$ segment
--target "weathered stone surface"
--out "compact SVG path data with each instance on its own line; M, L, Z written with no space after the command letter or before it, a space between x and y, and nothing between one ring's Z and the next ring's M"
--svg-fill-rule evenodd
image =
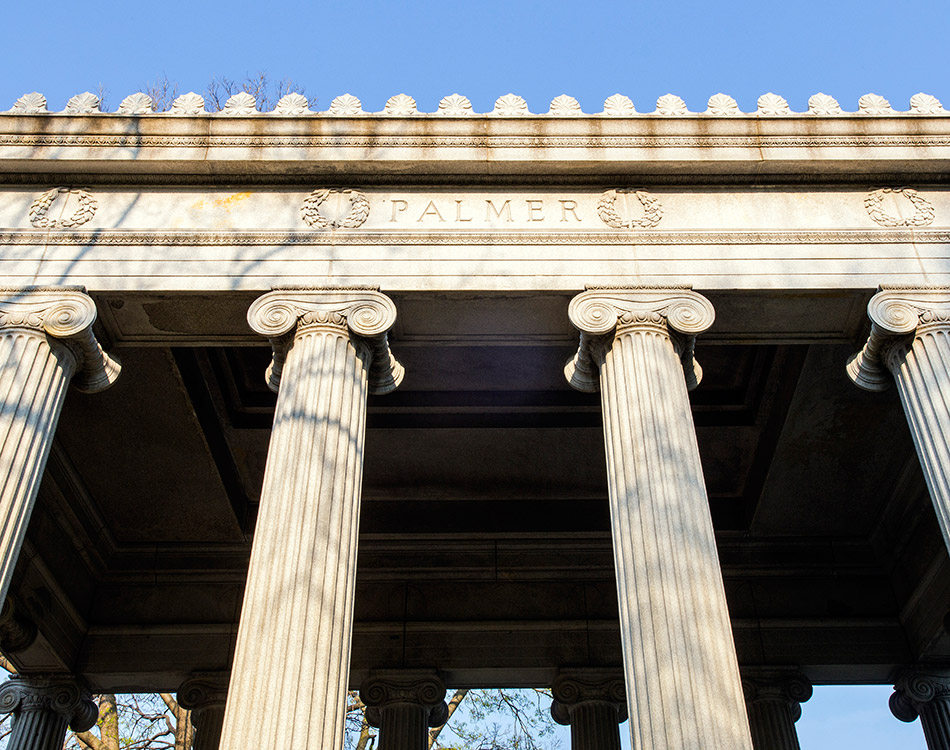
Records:
M572 299L568 316L581 333L579 352L564 370L573 388L601 391L610 503L632 746L644 750L734 750L752 747L712 524L687 392L698 383L702 373L692 356L695 336L711 327L715 311L705 298L684 288L634 288L626 289L591 289Z
M119 375L119 365L103 352L92 331L97 309L91 299L77 288L0 289L0 395L0 564L0 601L6 596L31 512L69 382L79 390L94 392L108 388Z
M247 316L252 329L271 340L275 354L267 375L268 385L279 392L233 665L221 743L224 748L251 746L265 735L274 746L318 750L342 743L352 628L356 557L367 393L390 391L398 385L402 372L389 351L385 335L395 322L395 307L387 297L371 289L286 290L265 294L252 305ZM281 710L259 712L248 710L264 691Z

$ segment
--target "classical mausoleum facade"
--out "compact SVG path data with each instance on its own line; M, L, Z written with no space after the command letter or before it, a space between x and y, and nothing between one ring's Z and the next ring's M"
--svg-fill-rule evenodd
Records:
M800 113L770 93L749 113L721 94L700 113L668 94L647 114L618 94L592 115L563 95L542 115L511 94L482 115L457 94L426 114L405 94L370 114L350 95L315 113L295 94L263 114L241 93L214 115L191 93L160 114L141 93L105 114L91 93L50 114L43 96L31 93L0 115L0 395L0 647L21 673L0 688L0 706L16 714L11 748L52 748L96 719L89 693L164 690L194 710L200 750L271 747L325 750L341 747L346 689L359 690L384 750L425 750L426 727L444 720L444 687L552 686L555 719L570 726L575 750L616 750L625 717L637 750L760 750L798 747L794 724L815 683L890 683L896 718L921 721L930 749L950 750L950 115L933 96L915 95L905 112L870 94L851 112L821 93Z

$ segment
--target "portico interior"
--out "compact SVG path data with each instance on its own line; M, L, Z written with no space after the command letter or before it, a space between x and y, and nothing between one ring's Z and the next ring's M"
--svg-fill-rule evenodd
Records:
M599 396L570 390L561 370L577 346L564 294L392 294L400 314L391 347L408 372L397 392L370 398L360 530L351 684L356 688L371 669L436 666L452 686L545 686L563 665L622 667ZM25 669L79 670L97 691L174 689L192 672L227 670L232 655L276 397L263 382L270 347L248 330L243 316L255 293L225 295L97 293L98 333L122 361L127 375L104 394L68 396L12 589L23 613L39 624L40 638L11 658ZM852 386L843 365L866 335L867 290L787 295L707 291L718 320L696 347L704 378L691 399L740 665L796 665L815 682L884 682L911 657L947 657L950 643L943 624L950 595L950 565L896 394L868 394Z

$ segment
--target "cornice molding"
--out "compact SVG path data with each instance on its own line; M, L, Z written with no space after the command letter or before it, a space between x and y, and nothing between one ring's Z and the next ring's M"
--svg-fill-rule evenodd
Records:
M552 100L546 113L531 113L524 98L510 92L497 99L492 110L479 116L497 118L549 117L564 118L592 117L605 118L663 117L727 117L748 116L774 119L783 117L908 116L937 116L949 114L936 97L921 92L910 98L910 110L906 112L895 111L886 99L872 92L859 98L857 113L843 111L835 98L819 92L808 99L808 112L793 112L784 97L770 92L758 97L756 111L743 113L733 97L721 92L710 97L705 112L691 112L680 97L670 93L659 97L653 113L638 113L629 97L617 93L605 99L602 112L593 115L584 113L574 97L563 93ZM403 93L390 96L381 112L364 112L360 99L347 93L333 99L328 110L320 112L310 110L308 99L297 92L282 97L271 111L259 111L254 97L244 92L231 96L219 111L209 112L203 97L191 91L176 98L168 112L155 112L152 97L140 92L131 94L123 99L116 114L103 113L99 96L86 91L70 98L62 115L84 115L143 118L188 117L316 117L346 118L379 116L415 119L421 117L459 118L476 116L468 98L457 93L444 97L434 113L419 112L415 98ZM39 91L22 95L7 113L19 116L50 116L46 98Z
M10 230L0 232L0 245L119 246L218 246L299 245L303 246L376 245L575 245L694 245L881 244L950 244L950 230L881 229L744 231L670 231L648 230L520 232L516 231L498 232L385 232L338 230L288 231L176 231L118 230L86 231L54 230L41 232Z

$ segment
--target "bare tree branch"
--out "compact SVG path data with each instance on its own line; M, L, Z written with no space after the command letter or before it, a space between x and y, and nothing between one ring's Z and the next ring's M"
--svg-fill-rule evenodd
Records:
M447 705L448 709L446 720L442 725L430 728L428 740L428 746L431 750L436 743L438 736L451 719L459 705L468 693L468 689L457 689L450 700Z

